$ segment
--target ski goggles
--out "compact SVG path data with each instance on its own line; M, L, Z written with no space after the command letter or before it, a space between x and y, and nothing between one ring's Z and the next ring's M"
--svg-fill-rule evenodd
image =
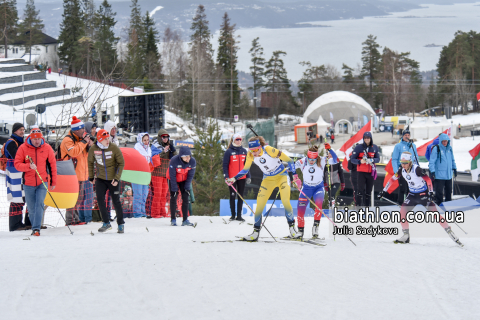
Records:
M164 139L168 139L171 137L168 135L162 135L161 138Z
M318 152L308 151L307 156L309 160L316 160L314 159L318 158Z
M41 130L37 129L32 129L34 130L31 130L30 134L30 138L36 139L37 138L42 138L42 135Z
M97 139L100 143L101 142L110 136L108 132L106 130L102 129L97 133Z

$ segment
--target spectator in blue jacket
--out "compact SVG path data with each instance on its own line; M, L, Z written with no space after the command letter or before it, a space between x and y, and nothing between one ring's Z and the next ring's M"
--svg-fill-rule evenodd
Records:
M177 207L177 197L179 192L181 193L182 201L182 209L183 221L182 226L195 226L188 219L188 210L191 187L196 168L196 161L192 156L190 149L183 145L180 149L179 154L175 156L170 160L170 164L167 173L167 177L170 181L170 198L171 220L171 225L176 227L176 219L175 215Z
M395 145L394 150L392 154L392 167L396 173L400 167L400 160L402 152L410 152L412 155L412 159L413 165L418 164L417 160L418 156L416 146L412 141L410 144L410 131L407 129L403 131L402 141ZM409 192L409 188L406 180L400 174L399 183L399 189L398 187L399 192L398 203L401 205Z
M435 182L434 186L435 192L436 202L438 205L443 202L443 194L445 190L445 201L451 201L452 187L452 170L453 172L453 176L457 177L457 169L452 148L450 145L450 140L447 134L442 133L439 137L440 142L437 147L432 147L429 163L429 169L432 178Z
M244 167L248 150L242 147L242 138L240 134L236 133L232 137L228 148L224 155L223 162L223 168L224 178L226 179L235 177ZM232 186L237 190L241 197L243 197L245 185L251 183L250 174L248 171L247 175L237 180L229 187L230 191L230 202L231 216L230 221L236 220L241 221L246 221L242 218L243 200L239 197L235 212L235 207L236 193Z

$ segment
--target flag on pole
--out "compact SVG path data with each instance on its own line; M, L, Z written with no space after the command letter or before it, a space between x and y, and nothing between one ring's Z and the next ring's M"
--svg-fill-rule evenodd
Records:
M480 142L475 148L469 151L469 152L473 159L472 158L471 165L471 169L472 181L477 181L480 173Z
M345 153L345 157L342 163L343 168L348 172L349 172L348 167L348 161L350 157L350 155L353 151L353 146L357 143L363 143L363 136L365 132L371 131L371 121L369 121L366 125L359 130L354 136L347 141L345 143L339 150Z
M385 187L388 182L390 179L395 173L395 172L393 169L392 163L392 159L390 159L386 167L385 168L386 174L384 179L383 186ZM389 194L393 192L399 185L399 180L395 180L390 186L387 191Z

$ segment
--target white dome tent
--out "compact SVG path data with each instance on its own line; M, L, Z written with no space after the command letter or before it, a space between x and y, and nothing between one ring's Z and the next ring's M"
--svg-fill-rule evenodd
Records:
M361 97L350 92L344 91L333 91L322 95L313 101L308 107L304 114L303 118L306 123L316 122L320 115L325 119L330 119L330 114L333 114L334 120L335 122L341 119L346 121L347 119L350 124L359 118L363 119L364 114L369 120L371 115L375 116L375 113L371 106Z

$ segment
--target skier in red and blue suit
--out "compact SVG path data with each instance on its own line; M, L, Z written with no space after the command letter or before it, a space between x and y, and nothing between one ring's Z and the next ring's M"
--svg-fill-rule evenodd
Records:
M327 157L319 157L317 145L308 149L307 157L299 160L295 163L295 168L303 172L303 184L302 193L300 193L297 208L298 229L301 237L304 237L304 217L306 209L309 205L309 201L307 197L314 201L318 208L322 208L325 193L324 186L324 170L326 165ZM314 223L312 231L312 238L314 239L318 238L318 231L322 212L315 207L314 219ZM337 156L328 143L326 143L325 148L330 154L335 162L338 160Z
M223 171L225 179L232 178L236 176L244 167L247 155L247 150L242 147L242 138L240 134L236 133L232 137L228 148L224 155L223 162ZM235 207L236 193L232 186L237 190L241 197L243 197L246 184L250 184L250 171L247 175L240 178L234 182L231 186L229 184L230 198L230 204L231 216L230 221L236 220L241 221L245 221L242 217L243 203L243 199L239 197L236 208Z
M170 160L170 164L167 173L167 177L170 181L170 192L171 194L170 199L171 221L171 226L177 226L175 214L177 207L177 197L179 192L181 193L182 201L182 211L183 219L182 226L195 226L188 219L188 210L191 187L196 168L196 160L192 157L190 149L183 145L180 149L179 154L175 156Z

